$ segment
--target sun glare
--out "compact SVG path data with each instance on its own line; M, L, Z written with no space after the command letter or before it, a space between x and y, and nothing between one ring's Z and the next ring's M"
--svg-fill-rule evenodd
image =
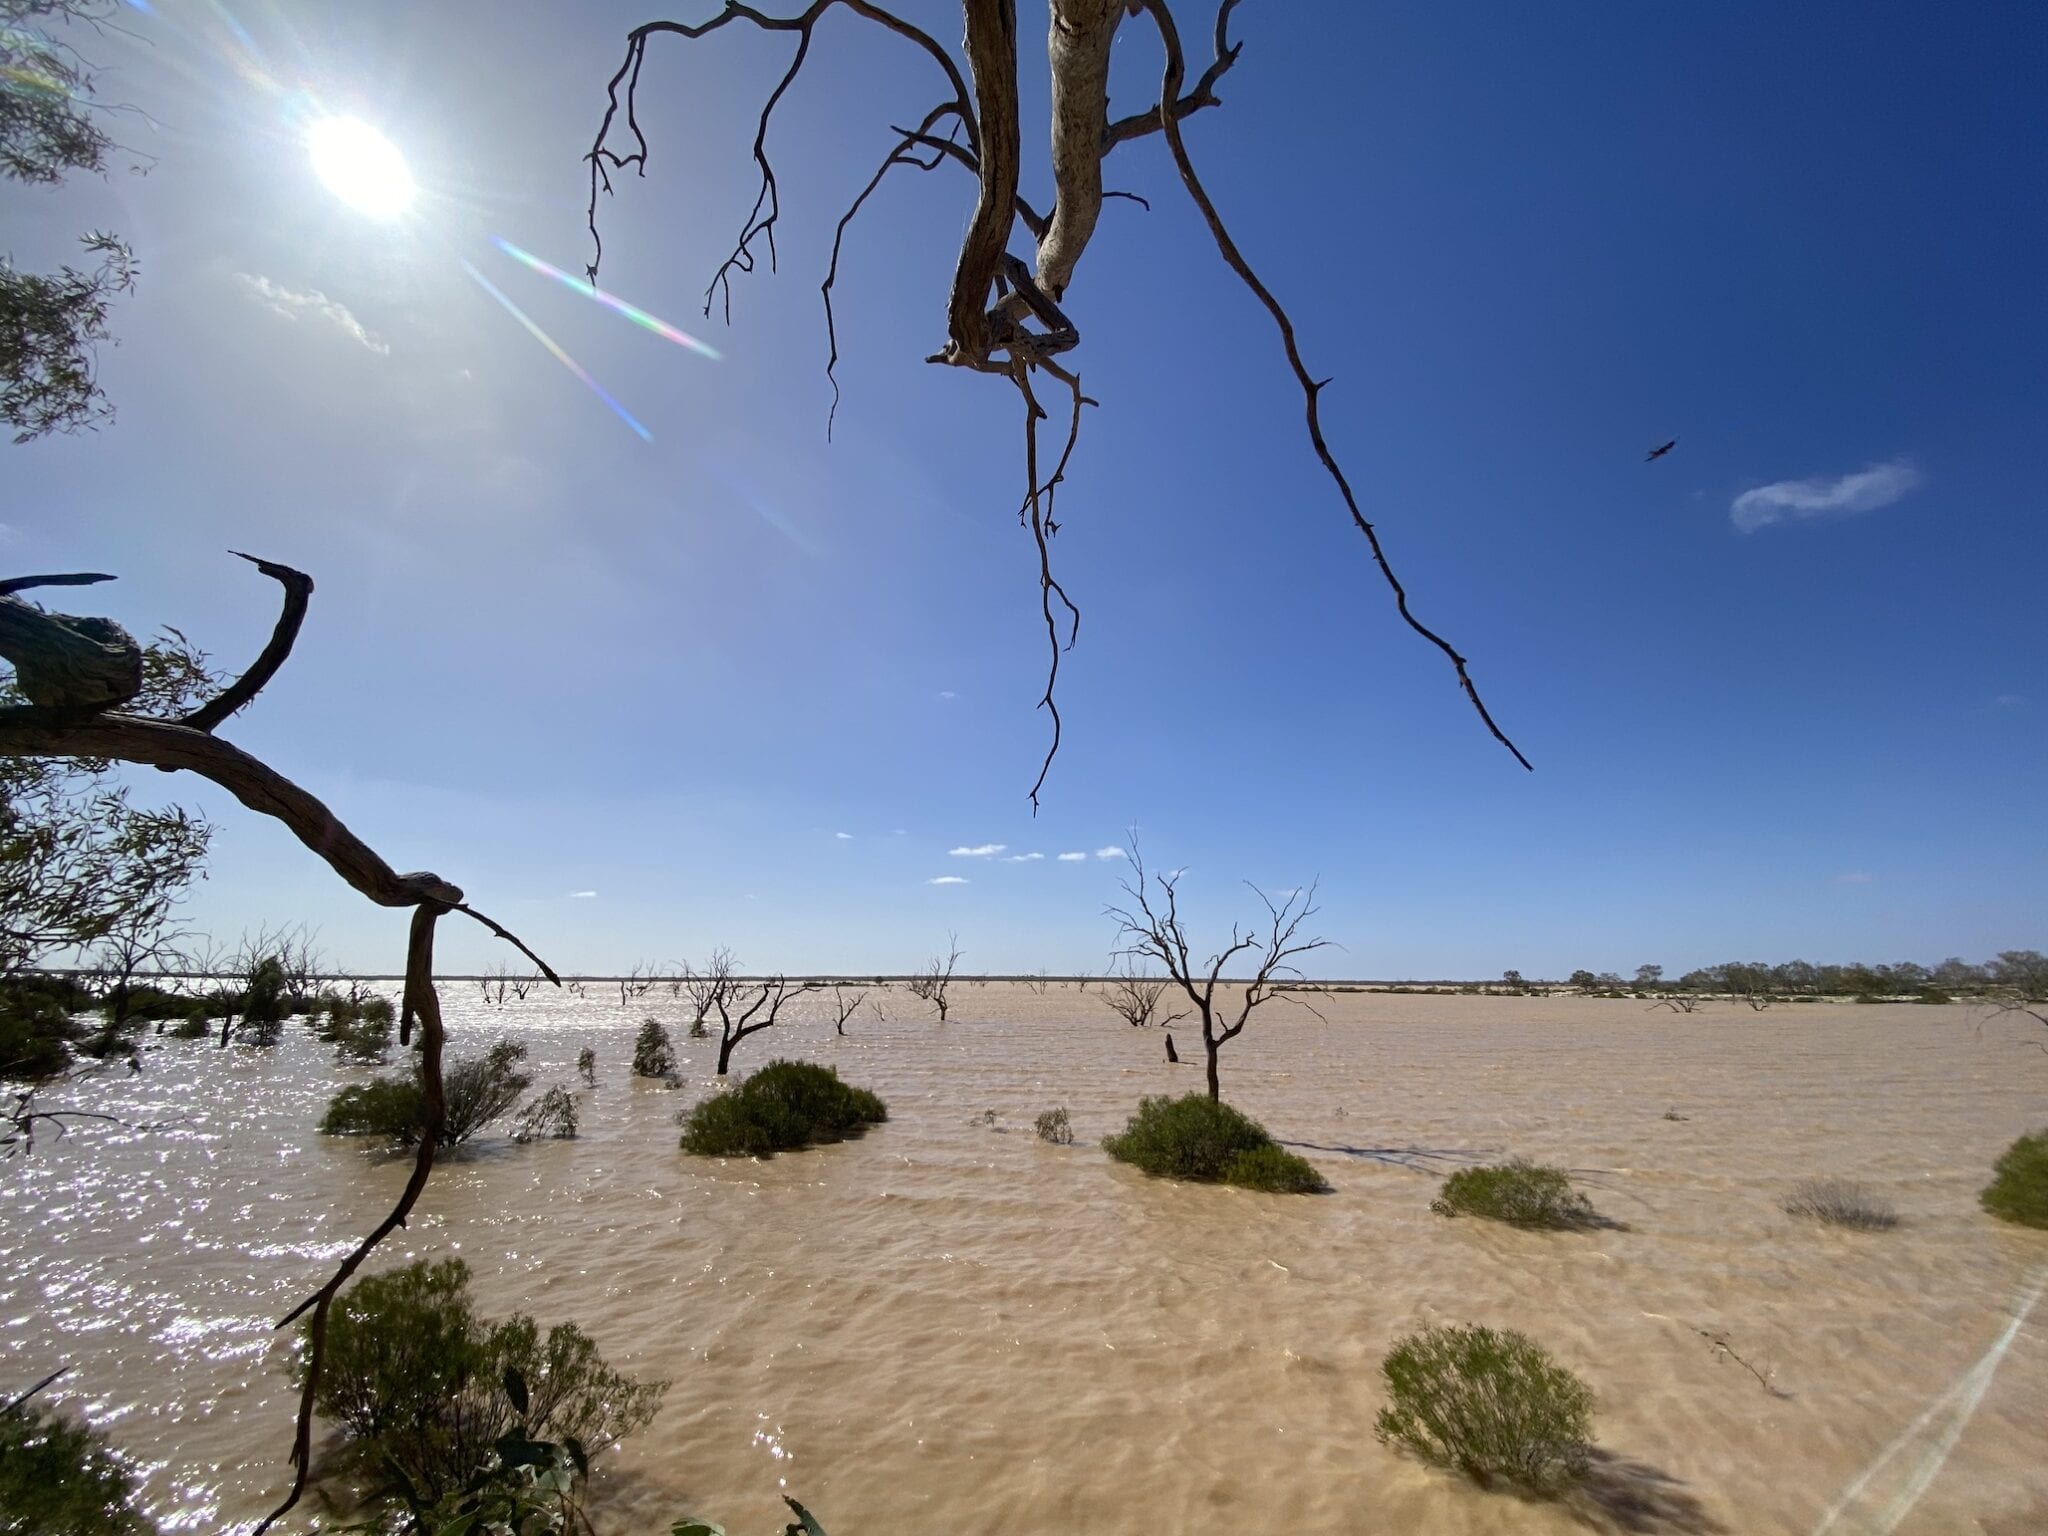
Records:
M381 220L395 217L411 204L416 187L400 151L378 130L355 117L335 117L318 120L306 134L311 163L322 182L342 201L362 213Z

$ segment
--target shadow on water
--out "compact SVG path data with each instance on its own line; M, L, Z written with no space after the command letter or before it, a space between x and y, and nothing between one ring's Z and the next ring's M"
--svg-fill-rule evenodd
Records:
M1441 1173L1445 1165L1475 1165L1485 1161L1485 1155L1461 1150L1408 1147L1380 1147L1372 1148L1281 1139L1278 1144L1291 1150L1339 1155L1375 1161L1429 1175Z
M1679 1478L1652 1465L1595 1446L1591 1453L1591 1466L1583 1483L1568 1498L1565 1505L1581 1523L1597 1531L1623 1533L1629 1536L1721 1536L1729 1529L1714 1518Z

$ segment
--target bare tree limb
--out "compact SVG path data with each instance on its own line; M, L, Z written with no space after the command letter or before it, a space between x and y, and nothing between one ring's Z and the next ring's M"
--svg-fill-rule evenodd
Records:
M210 702L182 717L179 723L194 730L211 731L253 700L288 659L308 609L313 583L311 576L280 564L232 551L281 584L285 593L284 605L269 641L242 677Z
M1291 318L1250 266L1229 233L1194 168L1181 133L1180 113L1163 113L1161 124L1179 175L1206 221L1221 255L1272 318L1280 334L1286 357L1303 395L1307 428L1315 453L1339 491L1355 524L1367 539L1374 560L1393 593L1399 614L1412 630L1438 648L1453 665L1461 687L1491 734L1529 771L1534 767L1494 721L1470 676L1466 659L1445 639L1413 616L1406 592L1388 560L1374 525L1364 517L1352 488L1326 442L1320 422L1319 395L1329 381L1313 379L1303 363ZM1177 101L1185 71L1179 31L1164 0L1140 0L1159 30L1166 55L1161 101Z

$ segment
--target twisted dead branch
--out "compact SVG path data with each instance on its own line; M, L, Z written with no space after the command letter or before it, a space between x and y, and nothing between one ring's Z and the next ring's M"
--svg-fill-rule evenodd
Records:
M1120 146L1161 132L1179 175L1227 264L1273 319L1303 399L1310 444L1367 544L1404 624L1443 653L1483 724L1526 770L1531 763L1496 723L1475 686L1465 655L1415 615L1373 523L1367 519L1323 432L1319 397L1329 381L1312 378L1301 356L1292 319L1240 252L1192 164L1181 129L1187 117L1220 103L1217 86L1243 53L1228 31L1238 0L1218 0L1213 27L1213 57L1189 89L1181 35L1165 0L1051 0L1047 54L1052 80L1049 127L1055 200L1041 216L1020 191L1019 51L1015 0L961 0L964 69L930 33L868 0L814 0L798 15L781 18L732 0L703 23L652 21L629 32L625 57L607 85L607 106L589 152L590 279L596 282L603 252L597 214L599 194L614 192L613 172L645 174L650 148L637 116L637 96L651 38L667 34L698 41L735 23L797 39L791 58L761 108L752 145L760 186L731 254L719 266L705 292L705 314L718 301L729 323L732 277L757 270L759 245L775 270L780 188L767 144L772 118L811 56L816 27L838 8L903 38L938 66L947 93L914 128L893 127L895 142L837 223L822 292L828 341L829 438L840 401L835 293L846 232L892 169L904 165L928 172L949 161L976 178L976 201L961 241L947 298L947 339L926 361L1007 378L1024 399L1027 493L1019 518L1033 536L1049 652L1046 684L1039 702L1051 721L1050 743L1028 795L1034 811L1061 742L1062 724L1055 699L1061 657L1078 639L1079 611L1053 573L1049 541L1059 530L1051 501L1074 453L1084 403L1078 374L1053 360L1080 345L1080 330L1061 308L1108 198L1145 199L1103 188L1103 161ZM1158 100L1138 112L1110 119L1107 67L1116 30L1126 16L1149 15L1162 40L1164 67ZM1039 478L1037 426L1046 416L1033 391L1031 374L1041 371L1060 381L1074 400L1066 443L1051 477ZM1035 270L1009 251L1009 241L1019 223L1035 244Z
M314 582L305 572L243 555L285 590L284 606L270 640L241 678L176 722L121 713L141 690L141 649L124 629L108 620L49 613L13 594L39 586L83 585L110 578L94 574L30 577L0 583L0 658L12 664L27 705L0 708L0 754L40 757L96 757L199 775L227 790L250 809L280 822L353 888L380 905L413 909L402 1004L405 1038L416 1020L422 1029L420 1070L426 1118L413 1171L392 1210L338 1265L332 1276L277 1324L286 1328L310 1311L307 1363L291 1451L293 1482L284 1500L255 1529L265 1531L299 1502L308 1476L312 1417L324 1356L327 1318L335 1297L377 1245L407 1220L428 1180L445 1107L441 1070L443 1024L432 975L434 926L449 911L467 915L519 949L557 986L556 973L508 929L466 904L462 890L432 872L398 873L314 796L266 764L211 734L216 727L254 699L288 659L307 610Z

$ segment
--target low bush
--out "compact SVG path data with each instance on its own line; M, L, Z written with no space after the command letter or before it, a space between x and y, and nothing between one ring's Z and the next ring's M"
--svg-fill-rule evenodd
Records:
M1072 1145L1075 1139L1070 1124L1068 1112L1063 1106L1040 1113L1036 1118L1034 1124L1036 1135L1043 1141L1057 1145Z
M170 1024L165 1032L169 1038L185 1040L211 1037L212 1031L208 1018L201 1016L180 1019Z
M594 1088L597 1084L596 1075L596 1055L593 1048L585 1047L579 1052L576 1067L586 1086Z
M408 1488L409 1498L427 1506L458 1493L490 1459L495 1445L516 1423L528 1439L574 1440L591 1457L653 1418L667 1383L639 1383L606 1365L592 1341L571 1323L557 1324L543 1336L532 1318L517 1314L499 1323L477 1318L468 1292L469 1270L460 1258L423 1262L359 1281L338 1299L329 1318L325 1360L315 1406L344 1433L343 1463L378 1487ZM523 1414L504 1389L508 1372L515 1373L526 1401ZM303 1379L303 1352L293 1366Z
M0 1410L0 1532L8 1536L153 1536L158 1527L132 1508L133 1478L99 1433L39 1404L19 1402Z
M1222 1182L1260 1190L1297 1193L1321 1192L1329 1187L1311 1164L1279 1147L1260 1124L1231 1107L1197 1092L1178 1098L1146 1097L1122 1133L1104 1139L1103 1148L1114 1158L1154 1176L1194 1182Z
M1857 1231L1880 1231L1895 1228L1899 1220L1894 1206L1858 1182L1837 1178L1811 1178L1800 1182L1780 1206L1787 1214Z
M665 1028L657 1019L651 1017L644 1020L637 1035L632 1060L632 1071L635 1076L654 1079L671 1080L678 1075L678 1066L669 1035Z
M0 992L0 1080L39 1081L60 1075L73 1064L73 1045L84 1038L87 1030L75 1022L60 1000L41 992L27 989L19 991Z
M438 1146L457 1146L509 1111L531 1085L531 1077L518 1069L527 1052L524 1046L508 1040L495 1044L484 1056L457 1059L443 1069L445 1121ZM425 1116L424 1093L415 1073L403 1077L381 1076L343 1089L332 1098L318 1129L322 1134L379 1136L402 1146L416 1145Z
M812 1064L780 1060L772 1061L728 1091L703 1100L687 1115L680 1143L683 1150L697 1155L768 1157L775 1152L840 1141L862 1134L868 1125L886 1122L886 1107L874 1093L844 1084L833 1070Z
M1979 1199L1986 1212L2005 1220L2032 1227L2048 1229L2048 1130L2017 1139L1996 1162L1993 1182L1982 1191Z
M1589 1468L1592 1390L1527 1337L1511 1330L1449 1326L1429 1328L1400 1340L1381 1365L1391 1401L1376 1417L1376 1437L1434 1464L1462 1472L1484 1485L1503 1481L1537 1494L1558 1494L1580 1480Z
M1443 1216L1471 1215L1522 1227L1557 1230L1581 1228L1597 1224L1598 1219L1588 1199L1572 1189L1569 1175L1563 1170L1517 1159L1506 1164L1461 1169L1448 1176L1430 1209Z
M251 1045L261 1048L274 1047L282 1037L284 1023L289 1011L289 1004L286 994L287 978L281 959L270 957L262 960L251 970L242 1000L241 1021L235 1035Z
M522 1108L514 1133L514 1140L522 1144L541 1139L574 1139L578 1133L578 1109L574 1097L566 1087L556 1084Z

